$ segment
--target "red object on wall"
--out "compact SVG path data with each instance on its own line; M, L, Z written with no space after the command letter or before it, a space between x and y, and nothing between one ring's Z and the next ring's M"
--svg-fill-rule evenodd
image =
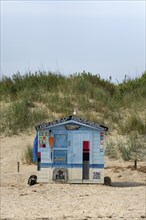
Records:
M88 153L89 151L89 141L83 141L83 151L84 153Z
M41 152L38 152L38 158L42 157L41 156Z
M50 136L48 140L49 142L50 148L53 148L54 142L54 137L52 136Z
M38 154L38 161L37 159L38 163L41 162L41 152L38 152L37 156Z

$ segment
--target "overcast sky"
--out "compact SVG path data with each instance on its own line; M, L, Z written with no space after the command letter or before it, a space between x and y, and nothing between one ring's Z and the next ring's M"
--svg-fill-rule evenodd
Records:
M94 74L100 74L103 78L108 79L111 75L113 81L122 81L125 75L132 77L140 76L145 69L145 0L134 1L130 0L124 1L120 0L112 1L28 1L1 1L1 75L11 76L18 71L22 74L29 71L41 70L52 71L56 71L66 75L85 70Z

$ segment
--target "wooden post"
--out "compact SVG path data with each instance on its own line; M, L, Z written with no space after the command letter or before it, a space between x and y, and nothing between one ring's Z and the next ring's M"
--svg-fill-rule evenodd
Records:
M20 168L20 162L17 162L17 172L19 172Z
M134 167L137 171L137 159L135 159L134 163Z
M51 169L53 165L52 158L52 147L51 149Z

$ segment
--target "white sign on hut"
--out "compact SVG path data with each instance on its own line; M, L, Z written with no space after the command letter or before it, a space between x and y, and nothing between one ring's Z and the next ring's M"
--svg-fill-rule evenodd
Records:
M55 121L43 124L36 126L37 135L34 142L33 153L33 158L34 162L37 162L38 178L38 182L43 182L45 183L54 181L58 182L79 183L104 183L104 135L108 128L104 126L93 123L89 121L84 120L75 116L69 116Z

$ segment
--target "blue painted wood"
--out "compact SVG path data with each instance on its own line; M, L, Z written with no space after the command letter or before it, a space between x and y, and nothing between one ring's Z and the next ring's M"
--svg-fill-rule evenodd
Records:
M54 146L55 150L57 148L67 148L67 134L66 133L64 134L54 134L55 144L54 142Z
M97 132L93 131L93 163L100 163L104 164L104 152L100 152L100 132Z
M90 149L91 153L90 154L92 155L92 134L89 130L88 132L83 131L79 131L81 132L74 131L72 135L73 135L73 143L72 150L73 148L72 153L72 163L83 163L83 141L89 141ZM92 159L92 156L91 157Z
M104 168L104 164L89 164L89 168Z
M60 150L56 149L58 150L54 150L54 161L53 166L54 164L57 165L62 165L67 164L67 150Z
M70 162L78 164L82 164L82 153L81 138L81 134L77 132L73 132L73 139L72 154L72 161Z
M67 141L68 145L68 152L67 159L67 163L72 163L73 149L73 136L71 131L68 132L68 137Z
M82 168L83 166L83 164L54 164L53 167L56 168L60 168L60 166L63 168ZM89 168L104 168L104 164L91 164L90 163ZM41 168L51 168L52 166L52 164L50 163L41 163Z

